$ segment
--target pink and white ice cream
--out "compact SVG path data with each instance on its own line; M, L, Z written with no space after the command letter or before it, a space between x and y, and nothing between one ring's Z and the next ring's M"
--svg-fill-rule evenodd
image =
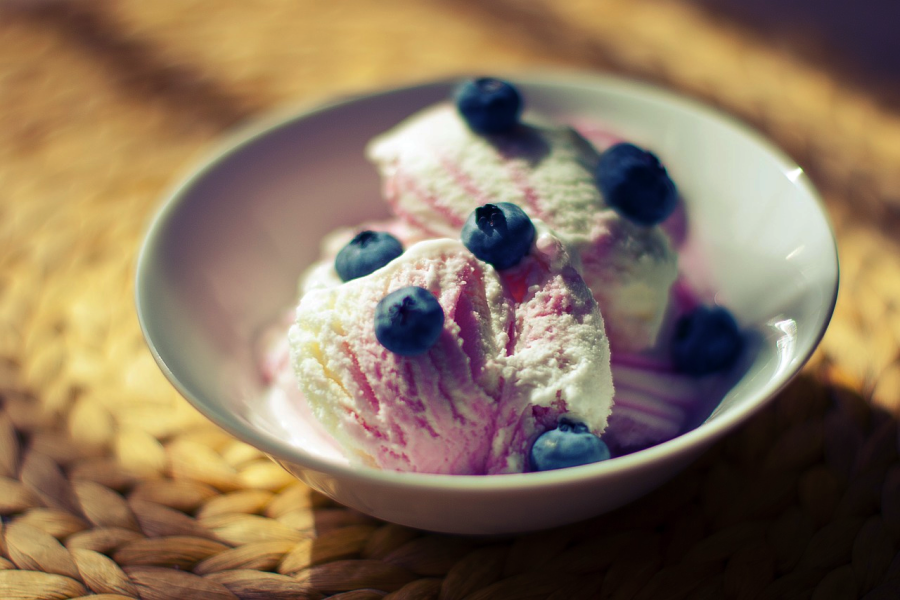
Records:
M294 371L313 414L350 455L364 463L386 469L428 473L489 474L525 471L528 447L538 433L554 426L564 414L587 424L597 436L605 430L612 407L613 390L609 347L599 309L561 242L545 230L539 234L531 253L516 267L499 272L470 253L458 240L438 239L413 244L401 256L367 276L333 286L316 286L302 297L289 337ZM420 356L403 356L392 353L377 341L372 324L375 304L389 292L411 284L431 291L444 309L445 323L437 344Z
M425 473L494 474L541 470L529 464L529 450L542 433L562 428L562 417L582 424L618 455L663 442L683 432L703 398L702 381L677 371L667 355L673 321L696 301L678 279L677 257L661 219L642 226L611 207L600 190L596 172L605 144L616 139L602 131L590 136L601 141L599 150L571 127L549 124L533 116L499 133L476 133L450 103L423 110L371 142L366 152L382 174L383 194L393 214L389 219L336 230L323 238L321 259L300 280L300 302L288 336L264 349L263 374L274 387L291 386L284 394L331 436L350 460L384 469ZM425 289L439 302L445 318L435 345L411 357L392 352L378 341L373 323L377 304L390 293L410 285ZM460 236L463 225L477 207L510 202L524 210L537 227L533 243L520 264L497 271ZM343 281L334 266L339 251L361 231L386 232L401 242L404 252L365 276Z
M571 127L544 124L533 118L504 133L485 135L472 131L451 103L444 103L422 111L371 142L366 153L382 172L384 197L399 220L427 237L458 237L463 222L475 208L487 203L510 202L519 205L533 219L540 219L575 250L576 266L602 309L612 350L635 351L651 347L655 342L668 305L669 291L677 276L677 257L661 227L641 227L622 217L605 203L593 173L599 159L598 151Z

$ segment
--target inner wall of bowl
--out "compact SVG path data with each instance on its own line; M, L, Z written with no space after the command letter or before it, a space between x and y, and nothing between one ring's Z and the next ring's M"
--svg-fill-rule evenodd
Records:
M177 335L161 330L149 332L166 364L209 415L228 411L264 436L297 444L290 434L295 426L277 410L259 410L262 387L253 350L259 331L295 302L297 277L317 256L320 237L338 226L386 215L377 174L364 157L366 141L420 108L448 96L446 84L397 91L338 106L287 123L252 140L195 179L184 190L159 241L162 250L158 273L161 310L178 322ZM693 284L733 310L742 325L757 332L758 350L740 369L744 376L729 390L712 419L743 403L753 401L778 372L788 370L814 346L828 313L833 271L822 257L834 254L829 230L798 173L784 168L751 136L696 108L658 93L622 85L605 86L533 82L521 84L530 107L560 117L580 116L599 119L627 138L650 147L664 159L685 200L690 221L689 240L680 253Z
M285 430L278 419L260 422L255 410L263 388L254 351L259 333L295 302L299 275L318 255L321 236L336 227L388 214L380 199L380 182L362 153L368 140L421 106L444 97L446 90L426 89L414 95L371 97L361 104L338 105L260 132L249 140L224 149L224 157L194 177L176 195L178 201L162 216L159 235L145 254L155 258L147 268L148 289L142 296L146 313L157 316L144 322L148 335L176 382L209 415L227 414L270 433Z

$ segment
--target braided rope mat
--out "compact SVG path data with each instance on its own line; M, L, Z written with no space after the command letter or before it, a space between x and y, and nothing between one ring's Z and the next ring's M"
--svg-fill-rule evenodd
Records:
M649 0L608 0L605 4L454 0L426 4L412 0L323 2L210 0L0 1L0 599L339 598L618 598L900 598L900 471L897 415L900 411L900 253L894 240L900 185L900 115L888 112L862 90L844 90L831 72L773 53L765 41L684 4ZM161 192L223 129L270 106L461 72L495 72L531 66L604 68L655 80L718 104L756 125L798 158L824 191L842 253L842 295L830 330L809 368L766 409L664 488L617 512L569 527L506 539L475 539L425 533L372 520L313 493L255 450L208 425L166 384L144 346L133 311L131 286L136 246Z

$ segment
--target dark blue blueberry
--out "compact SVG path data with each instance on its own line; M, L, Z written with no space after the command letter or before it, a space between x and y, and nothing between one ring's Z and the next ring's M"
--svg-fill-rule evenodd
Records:
M409 286L391 292L380 301L375 309L374 324L376 337L383 346L393 353L406 356L412 356L424 353L437 341L443 328L444 311L433 294L421 287Z
M529 251L535 236L535 228L527 214L515 204L510 203L484 204L472 212L463 226L461 233L461 241L476 257L492 265L499 270L506 269L516 265Z
M601 156L595 173L597 184L609 205L623 216L636 224L649 227L662 222L673 212L677 203L677 191L666 170L654 154L628 143L619 143L606 150Z
M500 133L511 129L518 123L523 104L521 96L515 87L507 82L492 78L479 78L465 83L458 88L455 94L455 99L458 110L473 131L482 134Z
M712 307L700 306L682 317L676 322L671 347L671 355L675 366L678 371L695 376L701 376L726 369L734 363L741 353L744 343L744 338L734 318L729 311L721 307Z
M543 471L563 468L598 462L610 458L610 452L606 444L598 437L590 432L587 426L583 423L572 421L563 417L559 423L556 429L548 430L538 437L531 448L530 457L530 463L532 471Z
M335 259L335 269L342 280L346 282L369 274L385 265L402 254L403 250L402 244L392 235L386 232L362 231L353 238L337 255Z

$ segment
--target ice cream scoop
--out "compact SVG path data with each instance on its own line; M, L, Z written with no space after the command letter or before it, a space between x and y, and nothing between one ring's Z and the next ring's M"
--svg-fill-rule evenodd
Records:
M535 437L558 422L564 415L582 422L597 436L606 428L613 397L609 347L598 307L560 241L544 230L536 241L533 251L516 266L500 272L477 258L457 240L439 239L412 244L402 255L366 277L308 291L301 300L289 336L294 372L314 415L351 456L364 463L391 470L461 474L489 474L525 471L528 448ZM407 356L390 351L377 338L374 325L376 307L390 292L412 285L433 294L444 311L443 327L435 343L422 354Z
M467 217L479 206L507 202L520 206L532 219L541 219L574 249L578 270L594 294L606 320L609 338L613 348L633 352L653 345L665 313L670 288L677 275L677 258L664 232L657 226L643 226L623 217L605 201L594 175L601 156L594 147L572 128L551 125L534 118L502 132L485 134L474 132L453 106L446 102L420 112L371 142L366 153L381 171L384 196L396 216L427 237L458 237Z

